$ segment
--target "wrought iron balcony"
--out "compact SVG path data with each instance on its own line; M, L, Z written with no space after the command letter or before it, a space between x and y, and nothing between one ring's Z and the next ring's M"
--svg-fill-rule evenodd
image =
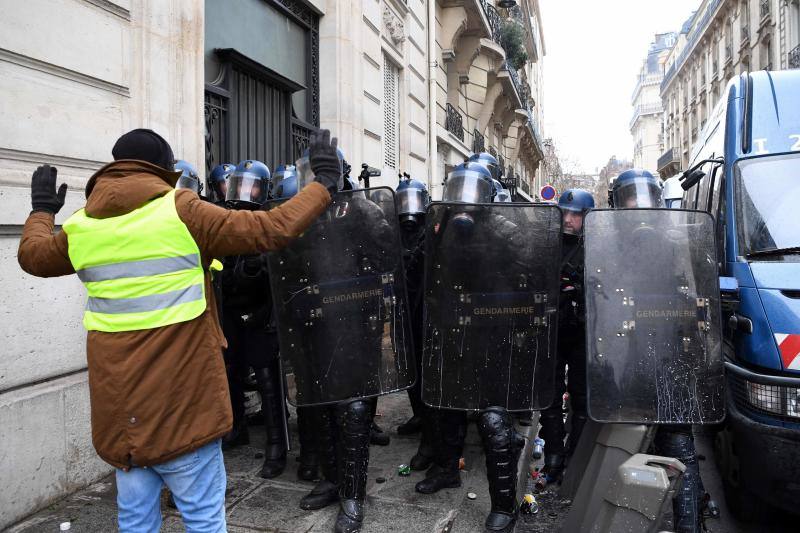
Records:
M771 15L771 0L760 0L760 12L761 20Z
M528 106L527 100L528 98L528 91L522 83L520 79L519 75L515 69L506 61L503 65L504 70L508 72L515 90L520 101L524 108Z
M473 145L472 149L474 153L481 153L485 151L485 136L475 129L473 133Z
M455 107L448 103L446 106L446 112L445 129L457 137L462 143L464 140L463 117L462 116Z
M496 8L487 1L489 0L479 0L485 15L488 21L493 40L500 45L501 38L502 18Z
M800 68L800 45L798 45L788 53L788 67L791 69L796 69Z
M670 148L658 159L657 164L657 170L661 173L670 165L675 164L680 165L680 159L678 150L674 148Z

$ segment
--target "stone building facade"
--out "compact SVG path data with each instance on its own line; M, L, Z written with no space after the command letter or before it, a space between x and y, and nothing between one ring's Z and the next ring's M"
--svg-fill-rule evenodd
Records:
M435 128L437 157L433 175L434 198L438 197L442 179L452 167L460 163L473 152L488 151L496 155L504 168L507 183L518 200L531 201L543 178L538 172L544 153L540 126L542 122L543 58L545 53L542 24L538 0L524 0L512 9L500 9L488 0L436 1L435 53L432 62L435 66ZM507 24L520 24L524 29L524 45L528 60L522 68L516 69L508 62L502 43Z
M656 34L649 48L647 56L643 62L632 97L633 114L630 124L630 129L634 144L633 157L633 166L656 173L658 157L663 153L663 128L662 124L663 110L660 92L660 86L664 76L664 65L677 36L673 33Z
M144 125L162 133L181 157L197 161L203 158L203 5L179 0L31 0L24 2L3 2L0 42L0 264L3 271L0 298L3 303L2 349L0 353L0 504L0 528L109 472L110 467L98 459L91 444L84 332L81 321L86 296L77 277L36 280L21 271L15 257L22 227L30 209L30 178L35 166L45 163L57 165L60 179L69 184L66 206L56 219L57 225L84 203L83 188L89 176L111 158L111 147L121 132Z
M762 69L775 70L800 67L800 5L798 0L703 0L698 9L685 23L667 59L665 76L661 86L661 96L664 109L664 135L665 149L658 161L658 170L665 179L687 167L691 147L697 138L730 79L743 72Z

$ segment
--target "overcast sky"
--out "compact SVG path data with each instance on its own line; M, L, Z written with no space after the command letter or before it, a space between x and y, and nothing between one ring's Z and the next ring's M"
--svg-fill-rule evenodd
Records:
M680 30L681 25L700 4L702 0L615 0L608 2L593 0L539 0L542 13L546 52L544 63L544 136L553 138L561 156L576 161L580 167L575 170L589 173L603 167L611 155L632 159L633 145L629 124L633 112L631 97L642 62L656 33Z

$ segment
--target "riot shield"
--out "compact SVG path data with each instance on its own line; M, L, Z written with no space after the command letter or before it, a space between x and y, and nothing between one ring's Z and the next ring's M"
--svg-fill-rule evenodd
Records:
M310 406L373 397L409 388L416 380L402 264L398 219L394 212L387 214L369 199L371 190L337 192L328 209L308 230L282 250L270 253L268 261L278 327L281 356L288 374L290 401L299 406ZM279 202L269 202L266 209L274 208ZM391 189L384 189L385 194L393 195Z
M561 250L561 213L554 205L515 204L471 204L438 202L430 205L426 217L424 346L422 356L423 401L430 406L463 410L476 410L499 405L513 412L547 408L553 395Z
M705 212L661 209L592 210L585 219L585 291L587 319L587 362L588 406L590 418L600 422L707 424L721 421L724 416L723 376L718 275L713 218Z

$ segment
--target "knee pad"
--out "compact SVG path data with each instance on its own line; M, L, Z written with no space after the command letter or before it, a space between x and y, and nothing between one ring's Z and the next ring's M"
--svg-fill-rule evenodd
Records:
M369 425L372 417L372 408L368 400L354 400L340 405L339 411L342 422L346 424L365 425Z
M492 449L507 448L514 444L514 438L513 421L511 415L506 409L498 407L491 407L482 411L479 418L478 428L485 445Z

